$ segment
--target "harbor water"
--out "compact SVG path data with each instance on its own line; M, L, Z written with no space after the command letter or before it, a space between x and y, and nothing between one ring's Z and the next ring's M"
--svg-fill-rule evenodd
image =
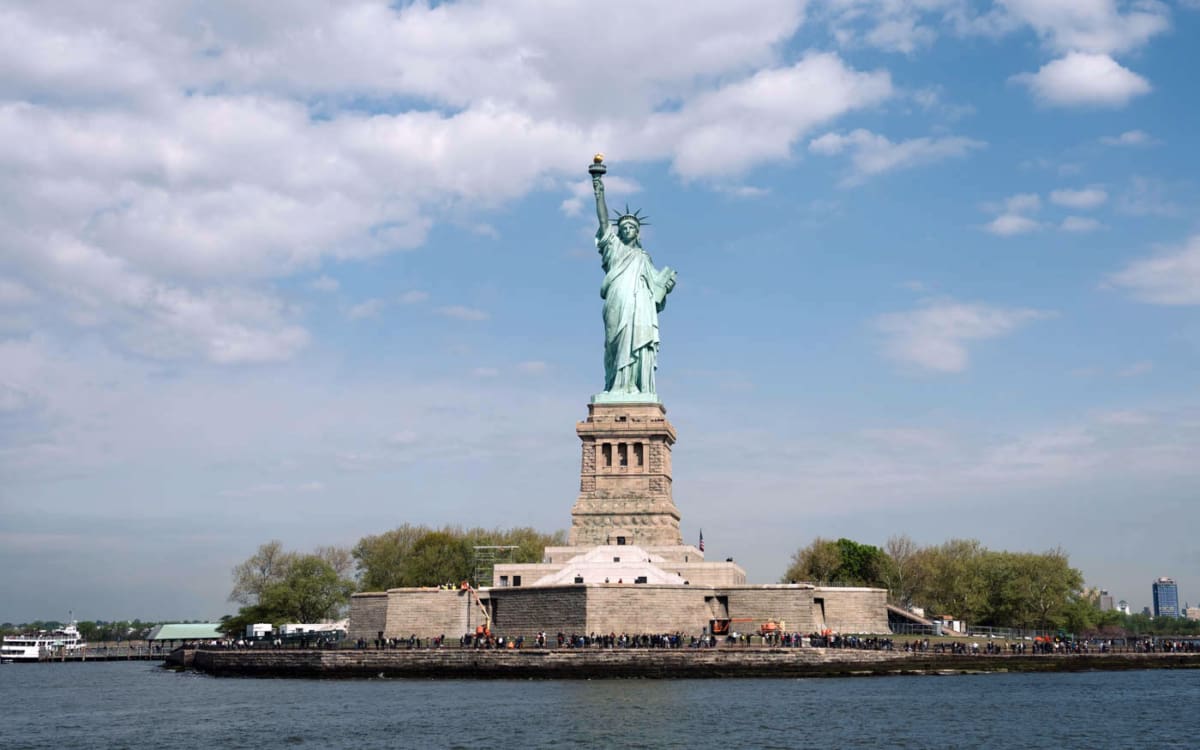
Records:
M222 679L165 670L153 662L0 665L0 705L4 706L0 746L19 750L91 748L172 750L186 748L508 748L625 747L642 748L1054 748L1200 748L1200 724L1194 720L1200 701L1200 670L803 679L522 681Z

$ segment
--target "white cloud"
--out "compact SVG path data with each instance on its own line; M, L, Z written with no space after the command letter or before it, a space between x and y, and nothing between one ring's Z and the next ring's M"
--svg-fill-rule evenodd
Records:
M521 362L517 365L517 369L522 372L528 374L540 374L546 372L548 366L546 362L538 360Z
M39 296L26 286L10 279L0 278L0 306L11 307L26 305L37 300Z
M998 236L1011 236L1043 229L1043 224L1027 215L1038 212L1041 207L1041 198L1035 193L1022 193L1010 196L1001 204L988 203L983 206L985 210L1000 212L997 217L983 227L987 231Z
M1121 410L1101 412L1095 416L1096 423L1102 425L1133 426L1147 425L1156 421L1153 415L1144 411L1127 409ZM1139 371L1149 371L1152 367L1152 363L1146 362L1139 362L1122 371L1135 374ZM1149 366L1148 369L1142 366Z
M323 293L331 293L340 290L340 283L334 278L327 275L321 275L309 284L310 288Z
M936 37L936 33L930 28L919 24L915 18L910 17L885 20L880 22L863 37L869 45L885 50L910 54L919 48L929 46Z
M791 67L761 71L746 79L695 97L677 112L656 115L647 123L647 139L672 145L674 169L685 178L734 176L757 164L788 158L792 143L815 127L849 112L878 104L893 95L890 76L885 70L865 73L848 68L836 54L810 53Z
M13 414L37 408L43 400L30 391L16 385L0 381L0 415L7 414Z
M460 305L451 305L436 308L435 312L441 316L453 319L465 321L481 321L486 320L490 317L487 312L479 309Z
M571 181L566 186L571 195L562 201L560 208L567 216L578 216L582 214L585 203L590 203L594 201L594 190L590 179ZM636 180L619 176L604 176L604 184L606 201L611 199L613 208L627 196L640 192L642 188Z
M1001 214L983 227L987 232L1000 236L1011 236L1039 230L1043 227L1040 222L1020 214Z
M1004 209L1009 213L1015 213L1020 214L1037 212L1041 207L1041 198L1035 193L1024 193L1011 196L1005 200Z
M419 290L410 290L400 294L397 300L400 304L409 305L421 303L429 299L429 293Z
M219 493L222 497L245 498L272 495L291 495L323 492L325 488L324 483L317 481L310 481L299 483L263 483L243 488L224 490Z
M1050 194L1051 203L1076 209L1090 209L1100 206L1107 200L1108 196L1106 191L1096 186L1077 190L1071 189L1054 190Z
M976 113L974 105L946 103L943 99L943 89L939 86L931 86L913 91L911 95L913 100L924 110L941 116L950 121L955 121Z
M1117 207L1121 212L1136 216L1155 216L1172 217L1180 215L1183 211L1173 195L1178 188L1158 179L1134 175L1128 188L1122 192L1117 201Z
M1144 131L1135 129L1135 130L1126 131L1117 136L1104 136L1099 139L1101 144L1113 146L1144 146L1153 145L1160 142Z
M479 367L472 370L472 375L481 378L494 378L500 375L498 368L489 367Z
M1068 216L1062 220L1059 228L1063 231L1078 233L1084 233L1094 231L1103 228L1103 224L1095 218L1090 217Z
M803 3L763 0L751 12L719 2L648 8L631 0L606 6L525 1L393 6L371 0L312 0L280 10L273 5L132 3L103 12L84 4L67 13L48 3L0 11L9 42L0 52L0 188L8 199L0 207L9 255L34 293L54 298L63 321L103 328L110 338L149 356L202 356L224 362L287 358L303 347L308 335L298 324L242 317L245 305L218 306L230 297L271 299L279 318L290 316L268 285L273 280L319 269L328 261L361 259L421 246L434 223L448 216L486 235L494 230L461 212L462 205L491 207L583 169L579 157L602 147L624 161L669 161L684 178L723 179L788 154L792 143L817 125L888 99L893 91L887 71L856 71L828 52L782 63L783 46L803 21ZM199 300L210 308L206 334L193 318L147 304L154 298ZM605 53L606 66L579 52L578 37ZM44 255L54 246L80 249L72 262ZM317 291L334 292L336 280L322 275L312 282ZM633 26L610 22L624 15L639 19ZM568 201L563 211L580 211L584 201ZM138 343L152 327L155 341Z
M834 132L825 134L809 142L809 151L828 156L849 152L853 172L844 183L850 185L860 183L869 177L897 169L906 168L950 158L961 157L974 149L983 148L984 143L964 137L918 138L894 143L883 136L860 128L844 135Z
M982 477L1003 476L1011 477L1058 476L1076 475L1094 469L1098 460L1097 437L1089 431L1078 427L1071 427L1057 430L1048 430L1018 437L993 447L986 452L983 460L974 471Z
M347 317L352 320L358 320L378 317L386 307L386 303L380 299L375 298L366 300L351 307L347 313Z
M1109 280L1111 284L1129 291L1136 299L1153 304L1168 305L1200 305L1200 234L1191 236L1180 248L1131 263L1123 270L1110 276Z
M1053 316L1051 312L1025 308L1006 308L948 301L930 303L913 311L885 314L876 319L876 327L888 337L883 352L892 359L933 372L946 373L961 372L967 368L969 360L968 345L974 342L998 337L1011 333L1026 323Z
M810 4L812 15L828 24L831 34L840 46L850 48L865 46L909 55L932 44L938 36L938 23L947 19L963 5L957 0L826 0Z
M407 446L416 444L419 440L419 436L414 430L403 430L391 434L387 439L387 443L393 446Z
M740 184L742 185L718 185L714 187L718 191L734 198L743 199L751 199L764 197L771 193L771 189L750 185Z
M67 313L82 325L112 331L111 342L145 356L166 359L202 358L222 365L279 361L291 358L308 344L309 332L293 321L298 313L274 295L241 286L219 284L197 285L166 282L135 270L130 263L95 246L57 234L32 258L26 258L28 268L36 273L66 301Z
M1164 4L1157 2L1119 3L1133 9L1123 14L1116 0L997 0L1013 17L1031 25L1050 47L1059 51L1079 51L1108 54L1132 51L1142 46L1152 37L1169 29L1170 25L1169 11Z
M1027 85L1038 100L1046 104L1060 106L1095 106L1122 107L1133 98L1151 92L1151 86L1147 80L1122 66L1106 54L1074 52L1046 64L1036 73L1013 76L1013 81Z
M1153 369L1153 363L1149 361L1139 361L1119 370L1116 374L1120 377L1125 378L1135 377L1150 373Z

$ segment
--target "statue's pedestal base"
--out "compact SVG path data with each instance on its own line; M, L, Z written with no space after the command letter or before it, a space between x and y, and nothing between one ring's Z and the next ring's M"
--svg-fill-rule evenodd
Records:
M662 404L657 394L631 393L613 393L605 391L595 394L591 399L591 403L596 404Z
M674 428L667 420L665 407L652 395L653 401L600 401L599 393L588 407L588 418L576 426L582 445L580 493L573 508L569 544L574 547L606 545L637 545L643 547L674 547L683 545L679 527L680 514L672 499L671 449L676 437Z

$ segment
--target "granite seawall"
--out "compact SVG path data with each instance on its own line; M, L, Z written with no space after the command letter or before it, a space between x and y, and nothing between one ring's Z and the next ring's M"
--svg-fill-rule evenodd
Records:
M1200 668L1200 654L956 655L844 649L739 647L710 649L532 649L510 650L438 649L392 650L252 650L199 649L185 657L193 668L208 675L230 677L366 678L596 679L617 678L772 678L988 672L1039 672Z

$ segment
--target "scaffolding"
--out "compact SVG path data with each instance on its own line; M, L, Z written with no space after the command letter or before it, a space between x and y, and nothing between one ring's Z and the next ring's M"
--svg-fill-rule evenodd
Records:
M497 563L512 563L515 551L519 549L519 545L485 545L473 547L473 563L472 584L476 587L491 587L494 567Z

